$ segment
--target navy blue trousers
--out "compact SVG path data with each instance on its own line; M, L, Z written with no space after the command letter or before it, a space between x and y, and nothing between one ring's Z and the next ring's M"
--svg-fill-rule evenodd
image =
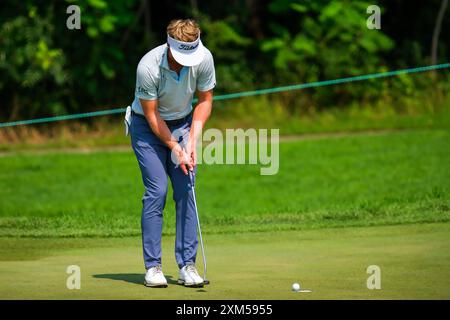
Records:
M196 229L197 225L193 194L191 188L189 176L184 174L180 167L172 161L171 151L152 131L146 119L133 115L130 129L132 146L139 165L145 190L142 200L142 217L141 221L144 264L146 269L161 264L161 243L163 219L163 212L165 205L168 188L168 177L171 181L176 212L176 227L175 256L179 269L190 263L195 263L198 242ZM192 118L192 114L185 122L174 126L169 126L170 131L179 137L179 142L183 147L188 141Z

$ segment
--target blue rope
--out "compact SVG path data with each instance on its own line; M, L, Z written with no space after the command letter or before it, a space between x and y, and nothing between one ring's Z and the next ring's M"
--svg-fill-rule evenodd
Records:
M331 80L319 81L315 82L270 88L220 95L214 97L215 101L225 100L237 98L281 92L333 85L373 79L390 77L405 74L417 73L435 70L450 68L450 63L445 63L443 64L433 65L421 67L371 74L349 77ZM44 123L59 121L76 119L107 115L116 114L125 112L125 108L116 108L107 110L58 116L34 119L0 123L0 128L7 127ZM193 102L198 101L195 98Z

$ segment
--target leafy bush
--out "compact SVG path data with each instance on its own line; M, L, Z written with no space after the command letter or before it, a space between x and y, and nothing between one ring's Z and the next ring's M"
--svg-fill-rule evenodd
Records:
M31 116L40 112L44 108L52 114L64 113L66 111L63 104L58 99L61 95L59 90L63 90L63 86L69 81L66 63L66 58L62 49L55 46L53 41L54 27L51 22L52 12L47 12L45 16L40 16L35 7L30 7L27 16L19 16L0 25L0 89L7 94L8 107L11 111L10 118L15 118L20 115ZM52 88L57 90L45 90Z

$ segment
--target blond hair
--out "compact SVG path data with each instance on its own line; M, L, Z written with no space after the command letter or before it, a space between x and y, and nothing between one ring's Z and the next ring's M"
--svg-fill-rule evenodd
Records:
M195 20L189 19L179 19L177 20L172 20L169 24L167 28L167 34L171 37L177 40L185 42L191 42L196 41L200 34L200 29L198 24Z

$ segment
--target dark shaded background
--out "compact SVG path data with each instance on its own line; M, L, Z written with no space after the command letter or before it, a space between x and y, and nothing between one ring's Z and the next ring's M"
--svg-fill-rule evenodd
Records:
M133 97L136 65L147 51L165 41L165 29L170 19L194 17L201 23L203 41L214 54L216 64L218 83L216 94L336 78L431 64L431 41L442 0L416 1L389 0L371 1L332 0L300 1L270 0L192 1L105 0L23 1L2 0L0 7L0 120L13 120L105 109L129 104ZM343 107L355 101L363 103L377 99L382 86L368 81L355 87L350 86L310 90L301 99L288 99L289 108L296 110L306 103L313 103L318 108ZM435 81L448 84L448 78L445 73L437 78L415 77L409 82L398 78L388 85L398 88L398 96L413 91L425 91L436 87ZM441 28L437 63L449 62L450 42L450 8L447 7ZM365 26L368 15L365 9L372 4L378 4L382 9L382 30L368 30ZM80 5L82 29L69 31L66 27L66 8L71 4ZM438 90L447 90L447 84Z

